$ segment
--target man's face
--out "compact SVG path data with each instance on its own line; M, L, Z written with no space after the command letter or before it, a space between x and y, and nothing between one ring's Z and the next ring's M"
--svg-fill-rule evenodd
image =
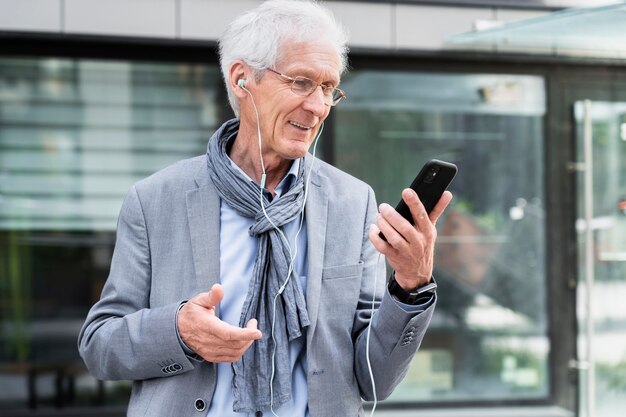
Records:
M262 136L263 155L270 157L277 156L282 159L296 159L304 156L315 138L321 124L328 115L331 107L325 103L321 87L316 88L310 96L301 96L292 92L290 81L270 71L266 71L261 80L250 88L258 109ZM283 57L273 69L290 77L302 76L335 88L340 82L340 61L335 48L329 44L298 43L288 42L283 45ZM242 123L251 123L256 132L256 116L248 105L244 112L242 108Z

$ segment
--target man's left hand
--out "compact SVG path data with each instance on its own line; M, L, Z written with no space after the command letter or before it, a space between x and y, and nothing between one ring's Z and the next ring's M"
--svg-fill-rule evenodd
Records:
M402 197L410 210L414 221L414 225L405 219L392 207L388 204L384 203L379 206L379 213L377 217L377 225L370 226L369 235L370 239L375 248L384 255L395 272L395 279L404 290L409 291L426 284L430 281L433 269L434 246L437 235L435 225L437 220L451 201L453 195L446 190L431 212L427 214L422 203L413 189L408 188L403 190ZM378 234L382 231L387 241L383 240Z

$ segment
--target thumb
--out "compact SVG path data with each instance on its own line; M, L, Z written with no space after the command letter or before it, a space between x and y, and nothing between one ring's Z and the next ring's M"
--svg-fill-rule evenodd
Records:
M214 284L210 291L198 294L192 299L190 301L205 308L210 309L215 307L220 303L224 296L224 292L222 286L219 284Z

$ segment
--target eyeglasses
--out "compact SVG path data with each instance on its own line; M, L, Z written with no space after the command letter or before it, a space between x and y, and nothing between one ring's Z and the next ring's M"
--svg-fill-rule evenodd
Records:
M288 76L270 68L266 69L280 76L291 83L291 91L300 96L309 96L320 86L322 89L325 104L329 106L336 106L342 99L346 98L344 91L338 88L318 83L308 78L301 76L292 77Z

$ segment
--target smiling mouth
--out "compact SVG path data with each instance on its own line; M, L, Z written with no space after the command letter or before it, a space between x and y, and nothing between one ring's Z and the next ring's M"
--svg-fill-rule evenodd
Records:
M289 121L289 124L303 130L310 130L311 128L311 127L303 125L299 123L293 121Z

